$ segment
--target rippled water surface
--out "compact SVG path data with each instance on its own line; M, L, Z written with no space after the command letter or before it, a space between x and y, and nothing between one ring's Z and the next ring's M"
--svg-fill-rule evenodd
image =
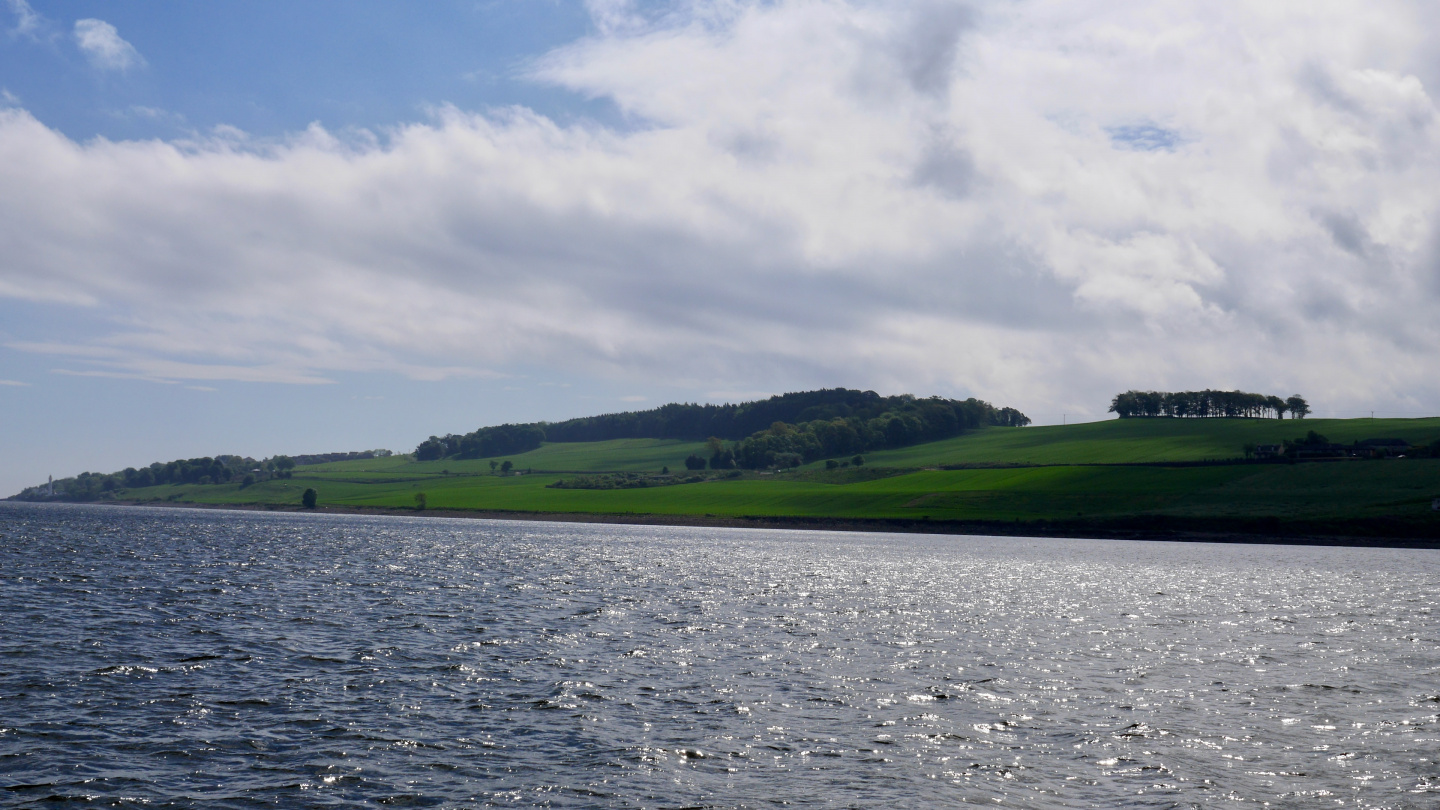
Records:
M766 531L0 504L0 806L313 807L364 805L630 807L906 806L1183 807L1267 802L1276 807L1440 807L1439 552Z

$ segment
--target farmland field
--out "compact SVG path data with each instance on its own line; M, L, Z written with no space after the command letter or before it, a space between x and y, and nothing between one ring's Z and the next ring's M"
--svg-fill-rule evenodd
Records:
M322 507L368 507L459 511L664 517L918 521L942 523L1004 522L1027 526L1043 521L1102 527L1119 520L1162 518L1171 522L1272 520L1276 526L1303 524L1313 531L1364 529L1364 521L1399 521L1403 533L1440 537L1440 514L1429 507L1440 494L1440 459L1341 460L1303 463L1247 463L1240 459L1245 444L1276 443L1314 429L1337 443L1398 436L1418 445L1440 440L1440 420L1219 420L1132 419L1058 427L986 429L948 440L868 454L865 465L826 470L822 461L789 472L706 472L689 481L682 460L691 453L705 454L703 443L637 439L587 443L548 443L533 451L499 459L416 461L400 456L302 466L290 478L269 480L243 488L239 484L160 486L124 491L123 500L294 508L306 488L316 489ZM548 485L586 473L658 473L666 466L673 475L650 487L607 489L555 488ZM490 463L506 460L514 465L511 475L496 474Z

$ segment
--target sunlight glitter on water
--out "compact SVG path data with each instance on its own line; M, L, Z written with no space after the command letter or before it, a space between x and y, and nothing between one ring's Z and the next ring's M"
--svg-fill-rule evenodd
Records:
M436 806L827 806L1004 804L1027 807L1202 806L1223 800L1270 805L1425 807L1440 801L1440 635L1435 617L1440 556L1425 551L873 535L15 505L0 505L0 771L8 801L41 807L87 796L101 807L137 800L170 807L334 806L381 801Z

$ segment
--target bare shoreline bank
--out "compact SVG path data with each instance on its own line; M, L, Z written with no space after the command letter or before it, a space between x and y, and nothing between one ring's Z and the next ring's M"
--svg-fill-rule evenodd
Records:
M107 505L161 508L184 508L271 512L341 514L603 524L831 531L1071 539L1094 539L1420 549L1440 549L1440 537L1382 533L1352 534L1309 531L1245 531L1243 526L1265 521L1210 521L1211 525L1198 525L1204 521L1141 517L1106 521L947 521L916 519L687 515L424 509L352 506L321 506L311 510L297 506L262 504L209 504L185 502L130 501L116 500ZM1217 523L1241 524L1235 528L1213 525Z

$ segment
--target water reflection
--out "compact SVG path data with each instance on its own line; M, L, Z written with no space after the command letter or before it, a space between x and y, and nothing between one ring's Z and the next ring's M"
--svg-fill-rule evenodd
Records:
M324 806L371 802L448 806L903 806L1001 802L1021 806L1200 806L1224 801L1430 807L1440 792L1436 552L806 533L19 505L0 505L0 765L10 802L40 806L87 799L100 806Z

